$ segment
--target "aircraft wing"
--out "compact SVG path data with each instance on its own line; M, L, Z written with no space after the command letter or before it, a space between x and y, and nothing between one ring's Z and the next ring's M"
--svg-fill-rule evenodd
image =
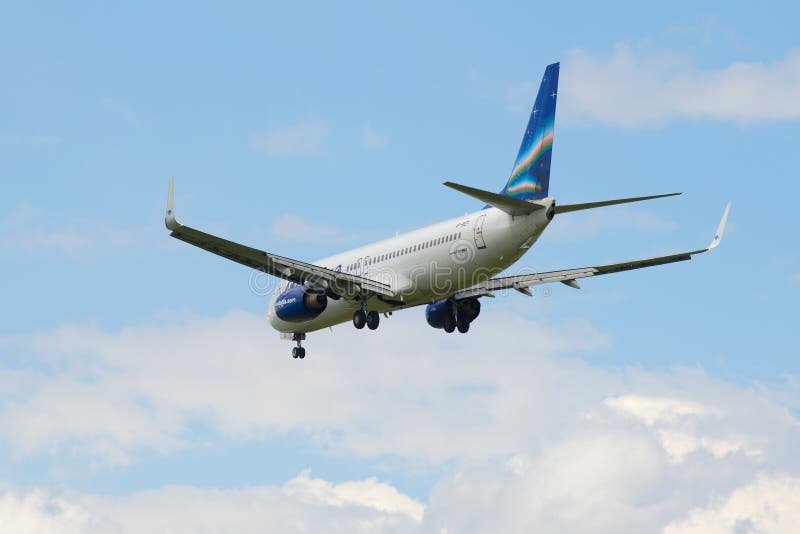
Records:
M526 294L530 294L527 288L537 285L556 282L560 282L578 289L577 279L638 269L682 261L690 260L693 255L706 252L716 247L720 243L726 223L730 207L728 202L714 238L706 248L687 252L619 263L596 266L496 278L488 280L457 292L453 298L457 299L486 296L492 296L493 291L508 289L515 289Z
M175 217L174 206L174 181L170 177L167 208L165 216L166 227L171 231L171 236L225 258L280 278L322 290L331 290L340 296L359 295L362 291L394 298L395 294L389 285L375 280L342 272L281 256L230 241L178 223Z

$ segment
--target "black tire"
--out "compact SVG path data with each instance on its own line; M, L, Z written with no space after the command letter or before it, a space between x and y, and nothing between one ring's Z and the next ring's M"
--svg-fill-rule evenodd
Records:
M363 329L366 323L366 313L362 310L357 310L353 316L353 323L356 329Z
M300 356L299 355L298 347L293 347L292 350L292 356L295 360L296 359Z
M375 311L371 311L367 313L366 320L367 327L371 330L377 329L380 323L380 318L379 314Z
M459 321L457 324L457 328L460 333L466 333L468 332L470 327L470 323L465 321Z
M443 327L445 331L445 332L450 333L454 332L456 325L455 319L452 317L449 317L445 318Z
M305 348L301 347L300 346L298 353L298 358L300 359L304 359L306 354L306 352Z

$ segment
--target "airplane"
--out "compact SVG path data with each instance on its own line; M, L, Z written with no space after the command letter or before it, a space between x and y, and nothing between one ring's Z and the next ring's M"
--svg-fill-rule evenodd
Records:
M425 305L425 317L430 326L451 333L457 330L466 334L481 311L481 297L493 297L495 292L512 289L531 297L532 286L558 282L577 289L579 279L682 261L716 248L722 238L730 207L727 203L713 240L705 248L662 256L605 265L496 277L516 262L532 247L555 216L577 211L679 195L674 193L574 204L559 204L548 194L560 63L554 63L546 67L522 142L510 176L504 188L496 193L450 182L443 184L486 204L479 210L313 262L300 261L233 242L178 223L174 208L174 180L170 177L165 222L173 237L233 261L282 279L269 301L268 320L281 336L296 343L292 350L293 358L305 359L306 351L302 344L308 333L349 321L358 329L378 329L381 314L387 317L397 310Z

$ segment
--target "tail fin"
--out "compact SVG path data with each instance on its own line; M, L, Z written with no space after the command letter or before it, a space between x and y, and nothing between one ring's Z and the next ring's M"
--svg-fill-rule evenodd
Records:
M558 81L560 63L555 63L546 67L545 71L526 131L509 180L501 193L522 200L541 199L548 195Z

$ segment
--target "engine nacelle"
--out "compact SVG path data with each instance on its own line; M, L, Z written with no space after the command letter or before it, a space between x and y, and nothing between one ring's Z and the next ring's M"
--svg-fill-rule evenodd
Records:
M449 320L454 321L455 317L455 308L451 300L440 300L427 305L425 314L428 324L434 328L445 328L445 323Z
M328 298L325 293L314 291L307 287L294 284L291 284L287 289L282 292L276 300L274 306L276 316L284 321L291 322L300 322L312 319L318 316L326 309L328 302Z
M427 322L431 326L439 329L443 328L447 329L447 323L450 322L451 328L457 324L466 324L470 323L478 317L481 307L480 301L476 298L462 300L455 304L450 300L442 300L434 302L428 305L425 312Z

